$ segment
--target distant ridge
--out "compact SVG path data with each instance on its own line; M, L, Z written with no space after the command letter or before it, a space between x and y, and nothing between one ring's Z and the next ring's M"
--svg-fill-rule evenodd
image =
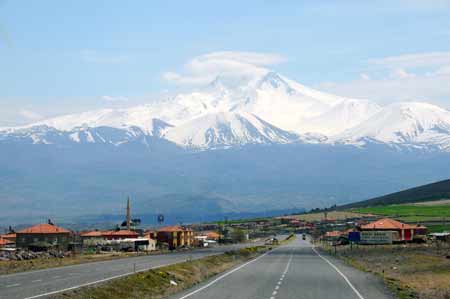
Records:
M378 197L367 200L362 201L349 204L339 207L341 209L355 208L373 206L388 205L397 204L412 203L450 199L450 179L441 181L425 185L424 185L409 189Z

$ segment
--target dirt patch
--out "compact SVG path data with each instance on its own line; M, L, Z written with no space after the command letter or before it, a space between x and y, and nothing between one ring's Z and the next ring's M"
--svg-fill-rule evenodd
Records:
M327 213L327 219L346 220L344 219L353 218L359 218L373 215L365 213L359 213L347 211L330 211L328 212ZM310 222L315 221L321 221L325 220L325 216L324 212L319 212L321 213L311 213L292 216L299 220L308 221Z

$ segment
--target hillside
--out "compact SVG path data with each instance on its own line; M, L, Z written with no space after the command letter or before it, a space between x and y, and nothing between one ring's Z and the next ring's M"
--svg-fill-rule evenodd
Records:
M373 198L368 200L361 201L340 207L344 209L353 208L373 206L388 205L410 203L422 202L439 200L446 199L450 199L450 179L420 186L413 188L378 197Z

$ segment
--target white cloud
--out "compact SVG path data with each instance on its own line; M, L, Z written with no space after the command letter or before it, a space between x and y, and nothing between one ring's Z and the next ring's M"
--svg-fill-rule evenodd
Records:
M214 80L217 76L238 78L250 78L264 74L268 71L267 66L275 65L284 62L285 58L277 54L245 52L222 51L224 52L215 52L195 57L186 63L183 67L182 73L172 72L167 72L163 74L163 78L168 81L178 84L197 85L206 84Z
M365 72L357 79L345 82L323 82L317 87L327 91L341 95L351 97L372 99L383 104L397 101L414 100L429 101L450 108L450 52L430 52L428 53L411 54L374 59L369 60Z
M399 78L398 79L412 78L417 76L416 75L407 71L407 70L399 68L395 69L394 69L391 74L391 78L395 79Z
M124 102L130 100L126 97L120 96L110 96L104 95L106 96L102 96L101 99L108 102Z
M370 80L371 78L368 74L364 73L361 73L360 75L360 79L363 80Z
M27 109L23 109L19 111L19 115L24 118L28 120L32 120L33 121L38 120L43 118L44 117L40 114L34 111Z
M369 59L369 64L376 65L385 68L407 68L438 67L446 64L450 66L450 52L430 52L426 53L410 54L373 59Z

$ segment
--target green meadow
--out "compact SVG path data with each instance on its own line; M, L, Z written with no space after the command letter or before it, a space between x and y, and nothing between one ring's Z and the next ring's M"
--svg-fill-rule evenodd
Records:
M354 209L351 211L361 213L379 215L385 216L409 223L425 223L429 230L431 232L450 231L450 204L421 205L413 204L403 204L399 205L391 205L370 207Z

